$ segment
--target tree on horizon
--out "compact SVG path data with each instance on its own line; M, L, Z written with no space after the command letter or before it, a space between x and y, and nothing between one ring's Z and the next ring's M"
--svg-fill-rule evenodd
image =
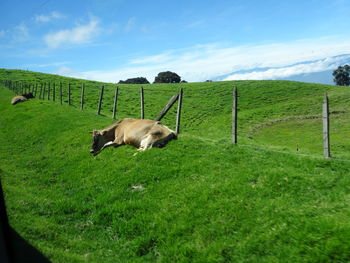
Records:
M343 86L349 86L350 84L350 66L348 65L343 65L345 66L340 66L335 70L334 70L332 74L334 77L334 79L333 79L336 84L336 85Z
M181 77L177 74L174 72L167 71L165 72L160 72L155 78L154 83L180 83L181 79Z
M150 83L146 78L142 77L139 77L135 78L130 78L124 81L122 80L119 81L118 84L150 84Z

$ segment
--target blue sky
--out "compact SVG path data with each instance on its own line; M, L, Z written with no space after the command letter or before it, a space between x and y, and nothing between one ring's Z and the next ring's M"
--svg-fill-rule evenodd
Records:
M110 82L117 82L121 79L143 76L152 82L157 73L168 70L177 72L183 79L190 81L203 81L207 79L271 79L286 78L297 74L319 72L331 69L350 57L350 29L349 24L350 0L296 0L288 1L264 0L233 0L229 1L189 0L167 1L151 0L147 1L105 0L68 1L40 0L1 0L0 5L2 12L0 19L0 67L5 68L29 70Z

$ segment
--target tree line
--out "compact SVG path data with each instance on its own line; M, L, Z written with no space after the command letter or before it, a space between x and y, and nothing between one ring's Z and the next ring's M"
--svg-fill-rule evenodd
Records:
M181 80L181 77L177 74L174 72L168 71L164 71L166 72L161 72L156 76L154 82L152 83L186 83L186 81L185 80ZM150 84L150 82L144 77L139 77L135 78L130 78L126 80L120 80L118 84Z
M350 86L350 66L348 65L343 65L345 66L340 66L335 70L334 70L332 74L334 78L333 80L336 85L343 86ZM152 83L186 83L186 81L185 80L181 80L180 76L174 72L168 71L164 71L166 72L161 72L156 76L154 82ZM120 80L118 84L150 84L150 83L146 78L142 77L138 77L136 78L130 78L126 80Z

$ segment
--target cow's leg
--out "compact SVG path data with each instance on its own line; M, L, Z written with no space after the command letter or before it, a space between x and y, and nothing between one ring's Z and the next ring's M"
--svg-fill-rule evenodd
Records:
M144 151L148 149L152 148L152 144L153 140L152 135L149 135L143 139L140 144L139 150L142 151Z
M101 151L106 148L108 147L115 146L113 147L121 146L117 144L113 141L109 141L111 142L108 142L105 144L104 145L101 149L100 151Z

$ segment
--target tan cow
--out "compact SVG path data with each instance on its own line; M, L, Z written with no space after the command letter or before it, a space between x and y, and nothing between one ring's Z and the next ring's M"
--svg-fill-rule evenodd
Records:
M27 92L29 93L20 94L22 95L17 95L11 100L11 104L14 105L20 102L24 102L31 98L34 98L33 94L31 93L33 92Z
M166 145L168 141L176 138L176 133L165 126L160 124L158 121L143 119L139 119L125 118L108 127L101 130L93 130L93 140L92 147L90 151L94 156L101 152L104 149L111 146L116 147L126 144L132 145L143 151L153 147L162 147Z

